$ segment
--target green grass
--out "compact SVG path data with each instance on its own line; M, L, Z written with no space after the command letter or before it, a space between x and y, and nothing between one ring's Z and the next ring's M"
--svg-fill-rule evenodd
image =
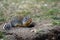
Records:
M45 15L46 16L49 18L51 18L53 20L52 24L55 25L60 25L60 16L57 15L60 15L60 10L58 9L50 9L50 11L49 9Z
M4 22L5 20L2 16L0 19L0 22Z
M30 11L26 11L24 10L20 12L15 12L17 13L14 15L19 15L26 16L32 13Z
M57 15L58 14L60 10L58 9L52 8L50 9L44 14L49 15L51 16L52 15Z
M51 2L55 2L60 1L60 0L47 0L45 1Z
M32 0L27 0L27 2L30 1L30 3L27 3L27 7L24 9L21 10L21 11L18 12L17 11L16 12L14 8L16 8L16 10L18 10L20 5L21 6L21 5L26 5L24 3L21 3L22 1L25 1L25 0L3 0L1 3L3 4L3 7L1 7L1 9L0 9L0 23L1 21L4 21L11 18L12 17L16 15L23 15L24 16L30 15L32 17L33 15L35 15L33 18L41 20L42 18L44 20L48 19L49 18L54 20L60 20L60 18L59 17L57 17L57 15L60 15L60 10L59 10L60 8L59 9L57 9L58 7L57 5L55 6L51 4L57 4L56 2L59 2L59 0L34 0L32 1ZM7 16L3 14L7 14L5 13L6 11L7 13L11 12L11 14L10 15L7 15ZM36 11L36 10L40 12L36 12L36 14L35 13L34 11ZM12 6L12 3L15 3L15 4L13 4L14 6ZM44 4L47 4L47 6L44 6ZM38 14L37 16L36 14ZM6 16L5 18L4 16ZM17 4L17 5L14 5ZM37 3L37 2L39 2ZM35 4L37 4L35 5ZM14 7L14 6L16 6ZM52 6L50 7L50 6ZM55 8L55 7L57 7ZM6 9L8 9L6 10ZM12 11L14 11L12 12ZM43 1L43 2L42 1ZM21 3L21 4L20 3ZM38 5L39 5L39 6ZM53 7L52 7L53 6ZM42 14L42 15L41 14Z
M5 20L4 15L2 10L1 12L0 10L0 22L6 21Z
M0 17L2 17L4 15L2 9L0 12Z
M38 16L40 19L41 21L41 19L45 20L48 19L52 20L52 24L55 25L60 25L60 15L59 17L60 13L60 10L55 8L52 8L42 13L42 15Z
M60 1L60 0L35 0L38 2L42 1L49 2L55 2Z
M53 18L51 19L57 18L58 15L60 15L60 10L58 9L50 8L52 9L50 9L47 11L46 11L43 13L44 17Z
M5 18L3 12L0 12L0 22L4 22L5 20Z
M60 20L55 20L51 23L54 25L60 25Z
M0 31L0 39L4 37L4 33Z

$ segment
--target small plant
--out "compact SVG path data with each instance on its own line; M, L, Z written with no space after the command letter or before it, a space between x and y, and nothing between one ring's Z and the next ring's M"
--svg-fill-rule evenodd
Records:
M59 20L55 20L51 23L54 25L60 25L60 21Z
M0 39L4 37L4 33L0 31Z
M60 17L54 16L50 17L54 20L60 20Z
M0 17L4 15L2 10L1 12L0 10Z
M59 13L59 10L57 9L51 8L53 9L49 9L46 14L47 15L55 15Z
M0 17L0 22L4 22L6 20L2 17Z

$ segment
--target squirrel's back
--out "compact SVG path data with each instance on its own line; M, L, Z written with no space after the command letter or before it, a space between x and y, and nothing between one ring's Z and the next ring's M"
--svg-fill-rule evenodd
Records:
M23 17L19 16L15 17L13 17L11 21L9 23L5 24L4 28L7 29L11 28L12 27L28 27L32 22L32 18L31 18L28 16Z

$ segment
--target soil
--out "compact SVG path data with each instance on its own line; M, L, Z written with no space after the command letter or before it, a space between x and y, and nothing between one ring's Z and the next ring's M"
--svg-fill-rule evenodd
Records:
M4 24L1 25L0 27L0 31L3 31L6 32L7 35L13 35L13 36L16 38L16 40L60 40L60 26L54 26L52 24L50 24L50 21L45 21L45 20L39 23L34 24L34 27L16 27L9 30L4 30L3 27ZM16 35L15 37L14 35ZM11 33L13 33L11 34ZM13 34L15 34L13 35Z

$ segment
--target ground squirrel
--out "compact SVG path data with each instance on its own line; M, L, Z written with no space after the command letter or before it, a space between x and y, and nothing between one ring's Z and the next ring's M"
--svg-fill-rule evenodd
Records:
M9 22L5 24L4 23L3 29L8 30L12 28L13 27L26 27L30 26L30 25L32 22L32 18L31 18L28 16L23 17L19 16L21 17L17 17L11 18L13 19Z

